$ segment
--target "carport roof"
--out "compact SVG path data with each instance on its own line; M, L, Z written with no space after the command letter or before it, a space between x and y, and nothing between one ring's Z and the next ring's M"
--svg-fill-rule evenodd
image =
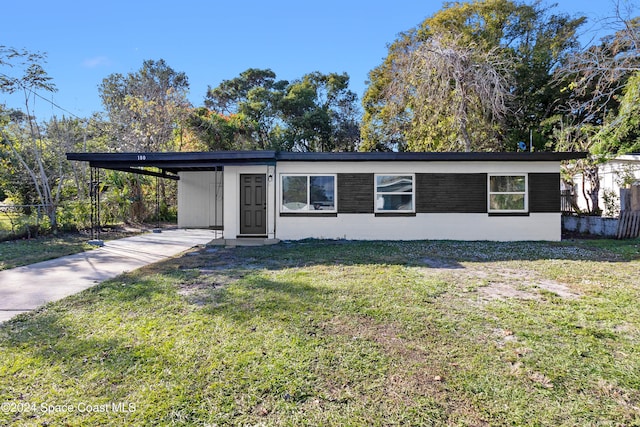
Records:
M130 153L67 153L67 160L81 161L88 162L91 167L124 171L134 173L156 176L173 179L178 179L177 173L183 171L199 171L214 170L229 165L254 165L275 164L276 158L276 151L218 151L214 152L152 152ZM148 168L161 169L159 173L148 170Z
M67 153L68 160L89 162L91 167L124 171L176 179L179 171L191 171L214 170L231 165L272 165L279 161L339 162L350 161L423 161L430 162L453 161L535 161L558 161L585 158L588 153L578 152L410 152L343 152L333 153L297 152L280 152L265 150L263 151L223 151L201 152L159 152L137 153ZM153 172L146 168L156 168L162 172Z

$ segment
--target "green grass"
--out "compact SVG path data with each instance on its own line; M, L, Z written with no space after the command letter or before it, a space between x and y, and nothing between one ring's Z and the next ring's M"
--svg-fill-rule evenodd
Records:
M96 247L88 244L89 238L88 234L76 233L65 233L58 236L45 236L29 239L12 240L8 241L0 242L0 270L4 270L48 260L89 250ZM129 232L111 231L100 234L100 238L104 240L109 240L138 234L138 232Z
M79 235L66 235L61 237L43 237L0 242L0 270L8 269L51 259L84 251L92 247L87 244L88 237Z
M640 425L640 241L597 241L546 243L428 242L329 242L307 241L257 248L208 248L118 277L86 291L0 326L0 405L0 425L285 425L385 426L392 425Z
M20 215L14 213L6 212L0 212L0 238L6 238L11 236L13 231L12 228L12 221L15 222L19 221Z

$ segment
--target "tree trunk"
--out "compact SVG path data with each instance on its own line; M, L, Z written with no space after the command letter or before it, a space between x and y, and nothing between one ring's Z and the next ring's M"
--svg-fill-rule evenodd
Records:
M601 210L599 206L599 194L600 190L599 169L597 165L595 166L590 166L585 169L583 176L586 176L589 184L589 189L587 193L591 202L590 214L595 215L601 215Z
M466 152L470 152L471 150L471 145L472 147L471 140L469 134L467 130L467 123L466 119L461 119L460 122L460 131L463 138L464 151Z

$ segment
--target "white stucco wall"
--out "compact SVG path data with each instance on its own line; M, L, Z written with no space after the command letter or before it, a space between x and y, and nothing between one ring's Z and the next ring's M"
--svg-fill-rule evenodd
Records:
M178 201L179 206L178 223L179 227L201 227L219 225L223 226L223 238L234 239L240 235L239 203L241 174L264 173L267 177L267 237L285 240L297 240L306 238L370 240L412 240L435 239L468 240L561 240L561 213L532 213L528 216L490 216L485 213L419 213L414 216L383 217L372 214L340 214L328 217L280 216L279 195L280 174L301 173L324 173L328 174L349 173L385 173L389 174L424 173L559 173L559 162L289 162L280 162L275 166L225 166L223 172L185 172L180 174ZM212 193L213 183L221 183L224 202L216 201ZM218 218L221 224L212 224L212 217Z
M276 216L276 237L283 240L296 240L306 238L348 239L367 240L412 240L435 239L468 240L496 240L500 241L521 240L545 240L556 241L561 239L561 213L532 213L528 216L490 216L486 213L433 213L399 217L377 216L370 214L339 214L335 217ZM340 162L279 162L277 168L278 183L281 174L298 173L387 173L391 174L418 173L559 173L560 167L559 162ZM281 198L278 189L276 193L277 201Z
M305 238L363 240L489 240L502 241L525 240L539 240L558 241L561 237L561 213L533 213L527 217L490 217L486 214L478 213L473 214L463 213L430 213L428 214L418 214L414 217L377 217L373 214L340 214L336 217L293 217L279 218L277 237L282 240L297 240Z
M221 228L223 225L223 172L206 171L200 172L179 172L180 178L178 182L178 226L182 228L208 228L212 227Z

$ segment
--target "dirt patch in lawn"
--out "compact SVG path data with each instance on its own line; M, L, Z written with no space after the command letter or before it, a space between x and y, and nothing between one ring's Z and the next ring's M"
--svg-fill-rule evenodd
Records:
M236 282L247 274L251 267L246 265L242 265L243 261L232 250L202 247L188 252L183 256L167 262L165 266L171 262L175 268L185 273L185 278L178 283L178 293L184 297L192 304L202 306L214 302L216 292L227 285Z
M572 299L577 298L581 295L565 284L552 280L539 277L535 272L524 270L516 270L504 268L492 268L491 271L482 271L478 270L473 273L478 277L484 276L485 286L478 287L478 291L483 298L490 300L512 298L536 300L540 300L549 297L556 296L565 299Z
M422 274L433 275L444 275L453 277L456 282L467 291L472 290L477 291L481 300L487 301L513 298L527 300L539 300L554 296L566 299L572 299L580 297L579 293L563 283L541 277L538 273L524 269L516 269L490 264L461 264L445 259L436 259L429 258L421 260L427 268L421 268Z

